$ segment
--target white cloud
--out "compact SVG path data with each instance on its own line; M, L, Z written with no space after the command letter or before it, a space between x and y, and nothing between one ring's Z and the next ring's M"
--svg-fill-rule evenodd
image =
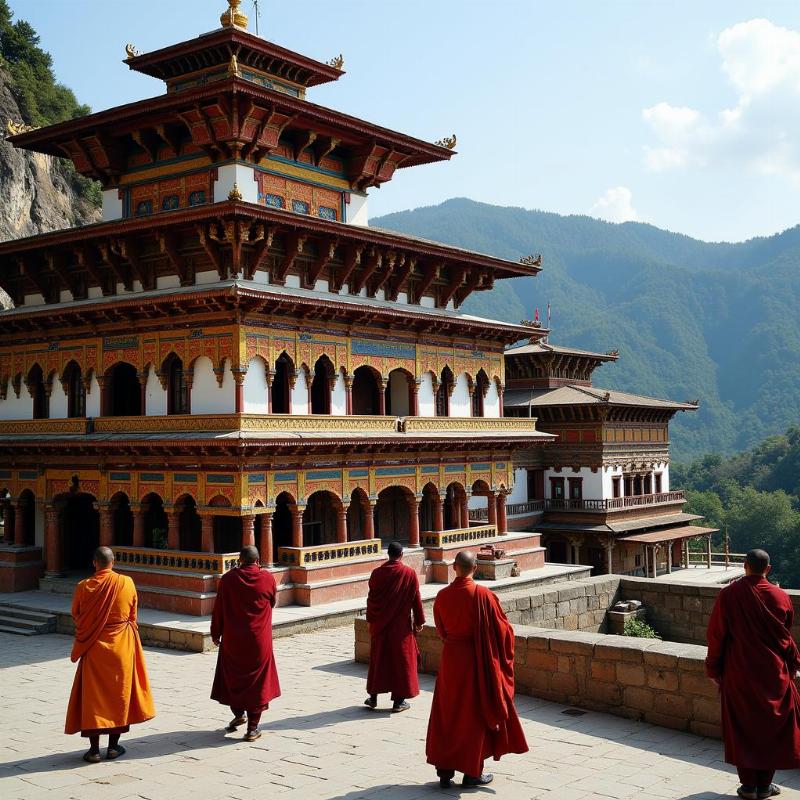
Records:
M754 19L725 28L715 40L722 68L738 96L735 106L708 113L687 107L661 102L643 110L642 117L654 134L657 144L644 146L645 166L654 171L718 165L733 165L762 174L780 174L800 183L800 98L800 32L778 26L766 19Z
M632 204L632 193L629 188L623 186L610 188L600 197L596 201L589 210L588 215L616 223L639 220L639 216Z

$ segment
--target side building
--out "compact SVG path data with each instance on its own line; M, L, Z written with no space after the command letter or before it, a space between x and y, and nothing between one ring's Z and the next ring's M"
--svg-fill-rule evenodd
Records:
M513 488L515 450L532 450L554 437L536 430L535 420L504 418L505 347L527 333L525 327L462 315L458 308L472 292L488 290L500 279L539 272L534 258L509 261L368 226L367 195L402 169L451 159L455 138L432 144L313 103L306 92L343 76L341 57L324 64L250 34L238 1L231 0L217 31L145 55L128 46L126 67L165 82L164 94L37 130L10 131L16 147L70 159L79 173L102 183L103 222L0 244L0 282L16 306L0 314L0 486L6 542L0 549L0 589L21 590L43 583L53 589L86 574L96 545L113 546L119 568L136 578L143 604L188 613L208 613L218 580L243 544L256 543L281 587L280 603L310 604L364 595L369 571L382 560L386 540L403 540L422 580L447 581L455 549L499 541L525 571L545 563L536 533L506 535L506 497ZM492 508L492 523L470 526L467 503L474 495Z
M654 577L689 563L689 541L702 540L709 565L712 534L718 531L697 524L702 518L684 511L684 492L670 490L669 423L676 413L697 410L698 402L675 402L594 387L591 376L600 365L618 360L617 351L603 354L550 344L543 330L532 327L528 343L510 347L505 354L506 387L504 413L512 419L536 418L539 429L558 436L547 448L530 448L518 454L514 490L508 495L510 527L540 530L549 562L591 565L597 574L610 573ZM483 512L472 510L473 517L479 519Z

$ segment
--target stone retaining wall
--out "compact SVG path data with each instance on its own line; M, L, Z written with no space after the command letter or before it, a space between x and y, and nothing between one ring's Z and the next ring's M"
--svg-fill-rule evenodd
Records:
M700 646L576 631L556 630L519 626L516 630L515 671L517 692L555 702L613 714L706 736L720 737L720 709L717 689L704 673L705 648ZM427 625L418 638L423 672L434 673L438 670L442 645L434 626ZM368 662L370 644L365 619L357 619L355 625L355 656L357 661Z

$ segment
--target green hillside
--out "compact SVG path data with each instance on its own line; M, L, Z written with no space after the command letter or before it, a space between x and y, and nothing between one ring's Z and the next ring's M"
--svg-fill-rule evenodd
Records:
M700 412L678 415L672 429L673 454L680 461L708 452L732 453L744 449L800 420L800 226L768 238L756 238L740 244L706 243L640 223L611 224L591 218L492 206L457 198L439 205L373 219L372 224L514 259L541 251L544 269L538 277L501 281L492 292L472 295L463 308L468 312L515 322L552 303L553 342L601 350L620 348L621 360L594 373L599 386L682 400L701 398Z

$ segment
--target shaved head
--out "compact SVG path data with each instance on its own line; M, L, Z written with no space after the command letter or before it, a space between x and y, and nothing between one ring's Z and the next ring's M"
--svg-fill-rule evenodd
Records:
M457 574L461 577L465 577L471 575L474 571L477 563L474 554L468 551L461 551L456 556L454 562L454 568Z
M754 549L746 553L745 562L751 574L758 575L764 575L768 570L770 566L770 556L764 549Z
M387 552L389 558L395 560L400 558L403 554L403 548L401 544L397 541L393 541L388 545Z
M250 545L244 547L240 552L239 558L243 566L245 566L260 562L260 555L258 549L254 546Z
M105 546L101 546L94 551L93 558L94 563L98 569L105 569L113 565L114 559L114 554L111 548Z

